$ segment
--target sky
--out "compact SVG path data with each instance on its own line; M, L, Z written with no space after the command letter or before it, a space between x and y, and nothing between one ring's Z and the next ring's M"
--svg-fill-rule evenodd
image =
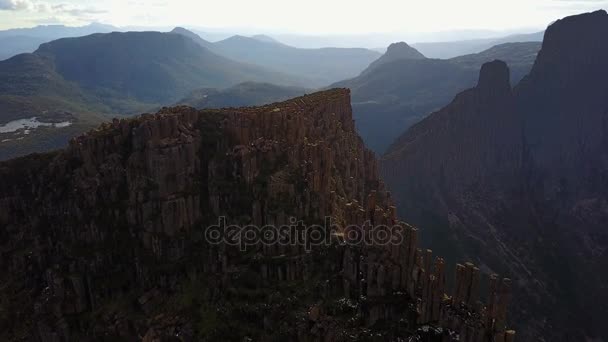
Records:
M320 35L378 33L437 32L460 30L488 30L500 32L530 31L543 28L556 19L569 15L608 7L608 0L403 0L308 0L304 1L278 0L148 0L0 0L0 29L35 26L41 24L62 24L74 26L97 22L123 27L132 26L169 27L175 26L198 27L213 30L236 30L255 33L286 33Z

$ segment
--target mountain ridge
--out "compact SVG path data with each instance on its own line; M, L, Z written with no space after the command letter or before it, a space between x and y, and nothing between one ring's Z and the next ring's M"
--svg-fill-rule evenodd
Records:
M368 146L377 153L381 154L390 150L392 144L411 126L442 106L448 104L455 94L474 85L481 67L484 63L496 59L504 59L512 67L511 78L516 84L531 69L540 46L536 43L510 43L510 44L497 46L478 54L467 55L447 60L433 59L395 59L371 68L357 77L336 83L331 87L349 87L353 92L353 102L355 119L360 133Z
M37 118L46 122L54 122L66 112L72 117L71 126L58 129L17 130L0 134L0 159L22 154L52 149L62 146L69 136L84 131L114 115L123 116L175 103L195 89L203 87L226 87L247 81L272 82L278 84L300 84L298 78L254 66L233 61L212 52L182 35L156 32L105 33L81 37L65 38L42 44L34 53L17 55L0 63L0 109L3 113L0 124L5 124L14 120Z
M604 288L608 281L601 271L607 263L606 255L595 252L608 244L608 233L605 228L608 193L604 176L606 172L606 119L608 103L604 95L608 90L608 49L597 40L608 35L608 13L599 11L565 18L554 23L547 28L543 46L530 73L511 90L506 81L508 74L500 61L485 65L486 77L480 77L479 85L456 96L452 103L409 129L381 161L383 177L393 192L400 211L407 212L409 220L426 228L428 233L422 240L451 257L484 261L486 270L508 274L514 279L516 298L512 317L525 340L544 338L559 341L607 338L601 322L608 309ZM576 279L593 279L582 282Z
M498 340L513 341L515 332L507 328L506 316L511 294L511 280L490 276L484 303L478 300L482 288L479 270L471 263L456 265L455 290L448 291L445 260L417 247L417 229L397 219L391 197L379 179L374 154L365 148L354 127L347 89L333 89L266 106L197 111L189 107L164 108L160 112L107 123L72 140L66 149L52 153L32 155L0 163L0 230L2 241L0 292L7 308L0 317L0 335L3 340L36 339L47 341L55 339L84 340L101 336L110 339L167 340L177 335L186 340L307 340L311 339L420 339L432 342L448 341L456 335L485 342ZM337 226L334 238L345 235L342 229L365 224L400 226L400 231L390 232L393 243L349 241L308 246L249 240L245 246L215 240L205 231L225 219L227 224L247 226L293 225L292 216L307 225L317 225L330 216Z

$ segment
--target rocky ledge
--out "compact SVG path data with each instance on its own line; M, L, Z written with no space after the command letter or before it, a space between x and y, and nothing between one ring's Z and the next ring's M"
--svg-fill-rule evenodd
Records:
M196 111L190 107L163 108L159 113L111 122L72 140L65 150L0 163L0 294L0 339L8 341L127 340L159 341L226 340L299 340L303 341L398 340L408 337L426 341L513 341L515 333L505 328L511 281L490 276L488 291L480 291L480 271L473 264L457 265L454 294L447 294L445 261L417 247L418 229L397 220L391 197L379 180L374 155L366 149L354 129L348 89L335 89L261 107ZM307 248L299 244L263 244L259 242L241 246L206 239L206 227L216 225L223 216L229 225L289 225L294 217L307 225L322 224L327 216L339 227L332 232L330 243ZM362 226L367 220L372 225L396 226L391 238L399 232L402 239L390 244L351 244L344 226ZM487 292L485 306L479 299L479 292Z

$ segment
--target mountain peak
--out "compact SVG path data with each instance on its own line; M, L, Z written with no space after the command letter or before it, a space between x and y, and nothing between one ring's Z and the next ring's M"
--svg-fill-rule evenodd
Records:
M404 42L397 42L389 45L385 54L381 56L375 61L369 65L367 69L362 72L362 74L365 74L376 68L381 65L395 61L400 60L419 60L426 59L426 57L414 48L410 46Z
M188 30L183 27L178 26L176 27L171 31L172 33L185 32L192 32Z
M397 42L389 45L386 52L384 56L390 58L391 60L398 59L421 59L426 58L424 55L414 48L410 46L404 42Z
M511 89L510 80L510 73L509 69L507 65L504 61L498 60L493 60L495 61L484 63L481 68L477 89L486 89L491 90L494 92L506 90L508 91Z
M569 62L583 58L589 58L580 52L585 51L590 54L604 54L608 52L605 43L605 38L608 33L608 13L602 9L597 11L571 16L558 20L549 26L545 33L543 44L539 59L554 59L557 61Z
M169 33L181 35L189 38L193 40L199 45L206 48L211 48L213 44L201 38L200 36L193 32L185 28L177 26Z
M602 9L598 11L571 16L556 21L547 28L542 47L535 62L534 66L524 82L518 87L518 92L530 93L539 92L547 85L560 88L566 93L586 96L580 85L593 85L587 90L596 92L601 90L604 85L605 76L608 72L608 47L605 43L608 35L608 13ZM586 103L582 99L580 103Z
M273 38L267 35L262 34L258 34L250 37L250 38L267 43L281 44L280 42Z

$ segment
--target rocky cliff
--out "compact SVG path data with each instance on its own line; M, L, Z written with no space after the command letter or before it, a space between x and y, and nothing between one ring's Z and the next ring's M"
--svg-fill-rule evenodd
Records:
M481 270L506 274L514 279L516 295L512 317L524 340L578 341L608 338L601 322L608 312L608 298L605 291L608 279L603 271L608 263L608 232L604 224L608 221L607 155L608 151L606 124L608 117L608 47L603 42L608 35L608 16L604 10L558 20L547 29L542 49L530 74L512 91L509 85L508 70L504 63L497 61L483 65L477 87L459 94L452 103L415 126L402 136L382 161L382 173L406 219L427 229L423 241L450 258L463 258L482 263Z
M133 119L113 121L70 141L69 148L54 153L30 156L0 163L0 299L0 339L10 341L34 340L47 341L139 340L148 341L239 340L280 340L323 341L365 340L484 341L513 341L515 333L505 327L506 314L511 295L511 280L490 276L487 288L481 288L481 270L470 263L456 266L454 291L448 291L449 268L443 259L417 247L418 229L397 220L391 197L378 178L375 159L355 132L348 89L335 89L261 107L199 111L188 107L165 108L156 114L145 114ZM297 243L264 243L245 239L211 240L206 228L220 224L222 216L227 225L272 226L293 224L293 217L307 225L322 224L328 216L336 227L328 243L307 247ZM355 225L361 234L369 231L369 225L397 227L388 235L394 243L354 243L347 227Z

